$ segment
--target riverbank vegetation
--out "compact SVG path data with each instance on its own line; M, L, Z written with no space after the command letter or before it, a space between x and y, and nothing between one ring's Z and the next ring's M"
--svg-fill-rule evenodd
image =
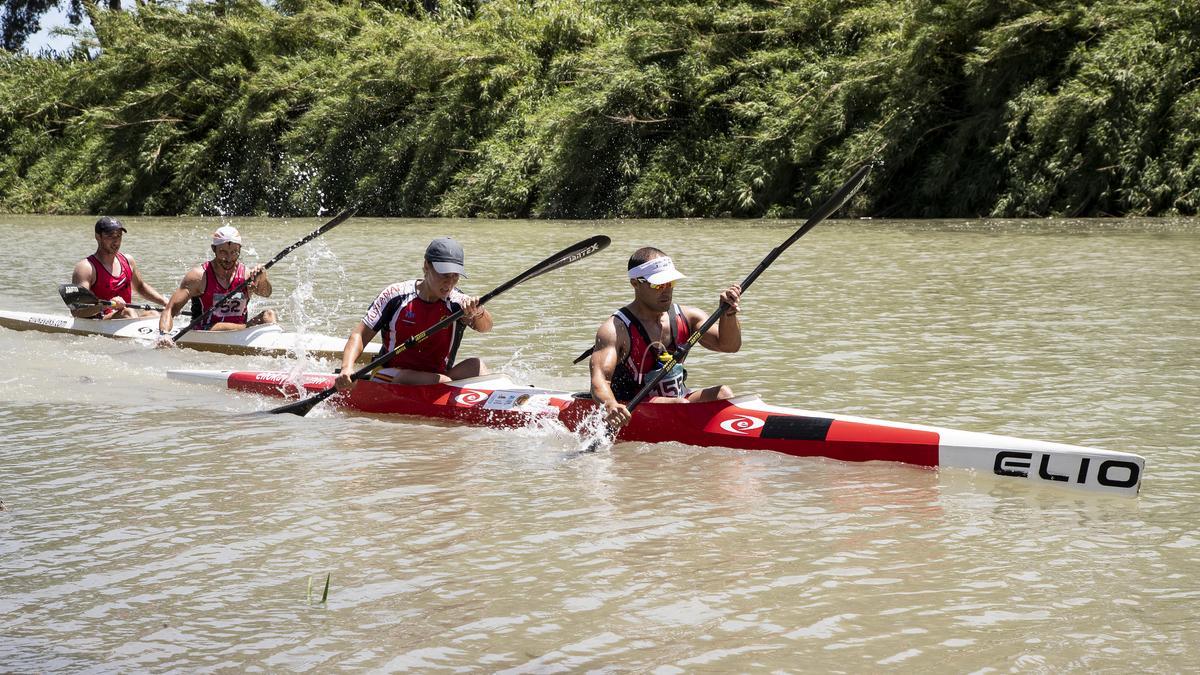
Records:
M94 38L71 54L50 58L0 53L0 211L41 213L310 214L359 202L362 214L573 218L733 216L803 216L867 160L882 162L849 210L856 214L892 217L1195 215L1200 207L1200 4L1163 0L1048 0L996 3L977 0L774 0L727 2L668 0L500 0L348 2L281 0L269 8L256 0L228 0L214 4L141 4L135 12L94 12Z

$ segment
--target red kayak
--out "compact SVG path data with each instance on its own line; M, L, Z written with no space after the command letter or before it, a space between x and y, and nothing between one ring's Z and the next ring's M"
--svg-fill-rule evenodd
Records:
M1129 496L1138 494L1145 459L1134 454L996 435L785 408L766 404L755 395L708 403L643 403L635 409L631 422L620 432L617 441L668 442L749 450L769 450L797 456L817 456L846 461L892 461L933 468L948 467L965 468L1056 485ZM487 376L438 385L410 386L361 380L348 396L340 394L329 399L332 404L368 413L404 415L454 420L465 424L516 429L544 419L555 419L571 431L600 428L601 407L587 395L517 386L504 376ZM231 389L270 396L293 398L318 392L333 386L333 374L307 374L294 379L283 372L172 371L167 374L174 379L223 385Z

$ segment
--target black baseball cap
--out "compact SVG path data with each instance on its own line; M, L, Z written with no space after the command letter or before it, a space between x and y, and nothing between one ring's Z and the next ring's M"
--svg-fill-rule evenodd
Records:
M128 231L121 221L116 218L108 216L102 216L95 222L95 233L101 233L112 232L119 230L126 232Z

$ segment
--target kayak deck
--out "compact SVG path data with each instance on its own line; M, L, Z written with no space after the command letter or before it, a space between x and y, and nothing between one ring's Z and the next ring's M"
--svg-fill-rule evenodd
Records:
M345 345L344 339L322 335L287 332L277 324L268 324L232 331L190 331L178 342L178 346L203 351L244 355L251 354L286 355L301 351L325 358L340 358ZM0 326L12 329L89 336L93 335L150 342L156 339L158 334L158 317L101 320L63 315L31 313L0 310ZM367 345L360 360L368 360L378 354L379 345Z
M773 406L751 394L705 403L646 402L636 408L629 424L622 429L616 441L671 442L746 450L767 450L796 456L823 457L845 461L890 461L931 468L954 467L1104 493L1132 496L1138 494L1145 459L1133 454L1065 444ZM363 412L447 419L478 426L516 429L544 419L556 420L572 432L599 433L602 407L586 395L515 385L504 376L485 376L438 385L408 386L362 380L349 394L338 394L329 399L333 404ZM307 374L296 377L280 372L171 370L167 376L179 380L206 383L257 394L289 398L320 392L334 385L334 374Z

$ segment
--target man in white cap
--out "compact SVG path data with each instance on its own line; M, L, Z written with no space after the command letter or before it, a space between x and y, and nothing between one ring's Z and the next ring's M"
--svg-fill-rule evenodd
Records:
M153 316L156 312L149 310L138 311L124 306L132 301L132 293L135 289L140 296L158 304L166 304L163 296L143 279L133 257L120 252L123 236L127 231L122 222L115 217L103 216L95 222L94 231L97 247L95 253L75 264L71 283L80 288L90 290L98 299L112 301L112 305L85 306L72 310L72 316L104 319L133 318L140 316Z
M276 323L275 311L268 309L249 319L249 295L270 296L273 288L263 265L250 270L238 260L243 240L235 227L226 225L219 228L212 234L213 259L190 269L168 301L159 321L159 346L170 346L174 344L169 335L173 325L173 317L179 313L187 301L192 300L192 316L199 317L213 307L217 307L197 329L218 331L237 330L250 326ZM248 278L252 278L245 291L227 299L228 293Z
M489 332L494 322L490 313L478 303L478 298L465 295L457 286L459 279L466 276L463 246L450 237L440 237L433 240L425 250L422 277L393 284L382 290L348 338L336 386L341 390L351 389L356 382L350 378L364 348L378 332L382 334L381 354L389 352L409 338L426 330L461 308L463 316L447 329L432 334L415 346L396 355L374 374L374 379L398 384L417 385L433 384L483 375L489 371L478 357L455 362L464 327L468 327L480 332Z
M606 408L606 423L615 431L629 422L630 414L623 402L632 399L652 373L709 318L707 313L694 307L679 305L673 302L673 288L676 281L685 277L662 251L653 247L644 247L634 252L628 263L628 279L634 291L634 300L615 312L598 329L590 363L592 397ZM721 293L720 301L730 306L717 322L699 340L699 344L713 351L733 353L741 348L741 331L738 315L741 287L735 283ZM651 401L681 403L718 400L733 397L732 391L725 384L694 391L685 386L686 372L681 365L677 365L650 391Z

